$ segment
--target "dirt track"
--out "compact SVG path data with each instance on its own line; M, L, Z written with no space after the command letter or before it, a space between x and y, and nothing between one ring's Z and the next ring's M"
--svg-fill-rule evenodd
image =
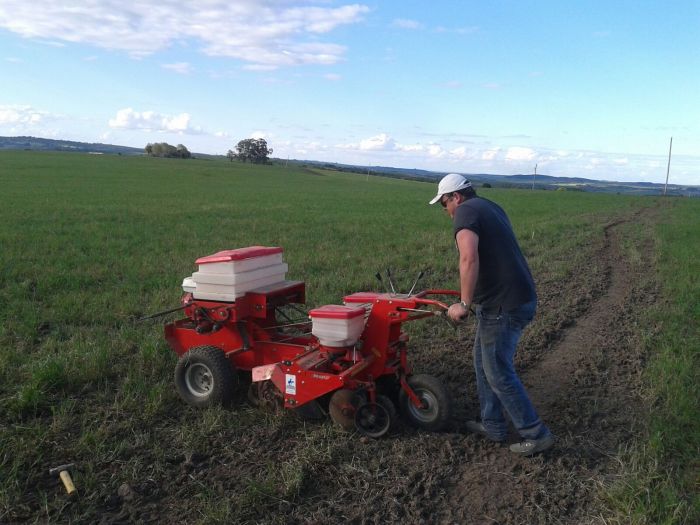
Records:
M634 347L632 314L635 301L639 301L638 276L631 271L620 251L619 222L606 226L604 243L598 254L598 262L604 269L602 287L586 312L557 334L556 341L535 363L526 363L522 379L541 416L551 427L558 439L556 449L538 458L526 460L515 458L505 449L484 443L485 461L464 463L448 492L448 512L443 516L445 522L478 523L595 523L595 510L592 505L596 484L615 472L616 464L612 458L619 446L627 442L637 431L636 416L641 405L637 392L642 365L640 352Z
M516 457L506 448L458 431L463 419L477 417L478 403L472 379L471 350L474 324L461 328L457 342L425 349L416 358L416 369L443 378L455 397L456 412L451 430L440 434L422 433L402 425L389 437L374 441L339 432L328 423L305 423L290 415L266 416L239 407L231 417L248 417L248 421L206 435L206 440L194 440L192 450L185 454L175 453L163 464L155 464L148 479L102 494L94 516L99 523L165 523L228 522L216 516L236 516L236 523L409 523L540 524L601 522L596 500L597 485L615 475L619 466L612 455L640 431L636 423L641 404L638 392L643 359L635 340L637 306L653 299L653 290L640 288L647 281L637 276L619 248L625 220L608 225L592 260L574 272L566 283L539 283L540 311L549 315L547 322L534 323L525 333L516 361L536 408L558 438L555 449L530 459ZM176 410L171 420L156 422L151 430L166 444L172 438L180 418L203 418L199 412ZM215 508L205 517L192 511L192 500L201 508L203 498ZM148 450L136 450L146 464L150 461ZM118 480L105 478L105 488L119 486ZM643 228L647 211L633 218ZM96 465L96 469L116 470L110 465Z

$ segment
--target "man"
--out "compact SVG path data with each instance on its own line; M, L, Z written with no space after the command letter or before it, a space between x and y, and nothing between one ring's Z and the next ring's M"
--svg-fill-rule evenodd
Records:
M537 301L534 283L527 263L519 247L507 215L501 207L490 201L477 196L470 181L458 174L451 173L445 176L439 183L437 195L429 203L440 202L453 221L455 238L459 254L459 265L461 301L450 306L448 314L455 322L467 317L471 303L475 305L478 322L473 355L481 413L481 422L471 421L466 422L467 430L481 435L496 442L505 442L507 437L507 422L504 416L505 411L523 440L509 447L512 452L527 456L546 450L553 445L554 438L537 414L515 370L513 361L518 341L524 328L534 317Z

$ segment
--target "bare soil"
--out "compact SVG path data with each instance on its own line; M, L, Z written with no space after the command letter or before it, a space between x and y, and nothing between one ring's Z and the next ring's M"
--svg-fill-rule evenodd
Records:
M648 211L607 226L592 259L574 271L565 283L539 281L540 317L525 332L516 360L523 380L540 415L557 437L555 448L532 458L516 457L505 447L460 431L463 421L479 416L471 362L472 320L447 347L437 341L415 353L415 369L442 378L454 396L455 414L450 430L440 433L423 433L401 424L387 437L373 441L336 430L328 421L311 424L286 415L257 415L265 424L244 424L215 431L186 451L176 450L167 458L153 457L147 446L134 446L132 453L140 456L141 464L154 465L148 473L140 472L138 481L125 482L119 463L92 465L104 483L91 498L97 504L80 512L94 523L179 523L218 522L255 523L404 523L543 524L602 523L597 492L600 484L618 473L617 452L645 430L637 423L643 406L640 392L643 357L638 341L637 312L655 298L653 286L634 271L644 265L629 265L623 252L621 228L629 219L644 227ZM149 431L165 443L172 439L181 418L202 417L196 412L174 407L172 418L155 422ZM19 521L42 520L28 510L39 502L22 501L27 513L14 514ZM111 421L114 433L127 424L128 414ZM638 247L642 258L649 251Z

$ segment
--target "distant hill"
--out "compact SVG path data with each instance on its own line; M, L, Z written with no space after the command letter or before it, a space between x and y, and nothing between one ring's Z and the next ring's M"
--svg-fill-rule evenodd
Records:
M143 155L145 149L98 143L88 143L63 140L48 139L24 136L18 137L0 137L0 150L27 150L50 151L69 151L89 153L117 154L126 155Z
M598 192L642 195L663 195L664 184L645 182L627 182L603 181L584 178L559 177L537 174L535 178L535 188L546 190ZM275 159L280 163L293 163L298 165L365 174L372 174L404 179L434 182L448 172L435 172L417 169L408 169L376 166L366 167L307 160L291 160ZM494 187L528 189L532 188L533 180L533 174L499 175L479 173L463 173L478 187L488 184ZM700 186L668 184L667 194L677 196L700 197Z
M625 182L603 181L584 178L558 177L538 174L535 178L535 189L598 192L644 195L663 195L663 184L644 182ZM80 142L22 136L20 137L0 137L0 151L7 150L68 151L87 153L127 155L144 155L144 149L109 144ZM436 172L425 170L375 166L369 167L309 160L272 159L277 164L293 164L298 166L320 168L362 174L378 175L396 178L433 182L444 176L447 172ZM488 183L493 187L531 189L534 176L521 174L513 175L480 174L465 174L478 187ZM700 197L700 186L669 184L667 194L677 196ZM193 153L193 157L200 159L226 158L222 155L216 155Z

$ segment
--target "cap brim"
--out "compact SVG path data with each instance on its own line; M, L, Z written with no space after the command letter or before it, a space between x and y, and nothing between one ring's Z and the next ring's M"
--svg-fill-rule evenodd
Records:
M430 205L437 203L439 201L443 194L439 194L430 201L429 202Z

